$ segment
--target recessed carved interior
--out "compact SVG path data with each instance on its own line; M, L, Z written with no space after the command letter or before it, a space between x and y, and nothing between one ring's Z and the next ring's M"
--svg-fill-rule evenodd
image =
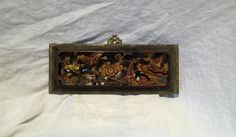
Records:
M72 86L95 86L102 87L109 86L128 87L126 86L135 87L163 87L168 85L168 81L169 75L168 76L169 68L168 56L166 53L150 52L110 52L106 51L104 52L98 51L100 52L61 52L59 55L58 76L59 84L65 86L69 85Z

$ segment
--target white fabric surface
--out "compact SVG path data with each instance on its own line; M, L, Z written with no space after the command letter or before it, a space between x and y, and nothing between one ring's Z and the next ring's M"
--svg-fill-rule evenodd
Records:
M110 137L236 137L236 23L236 0L231 0L140 0L123 0L117 1L107 0L29 0L0 0L0 103L0 137ZM116 95L48 95L48 43L55 42L60 43L81 41L91 43L105 43L110 34L117 34L122 38L124 43L178 43L180 50L180 96L176 98L161 98L157 95L120 96Z

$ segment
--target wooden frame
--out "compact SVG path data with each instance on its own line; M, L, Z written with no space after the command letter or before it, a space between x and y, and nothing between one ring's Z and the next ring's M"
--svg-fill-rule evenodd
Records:
M49 93L58 94L115 94L124 95L147 94L159 94L160 96L173 97L178 96L179 92L179 85L178 54L178 45L162 44L126 44L118 43L121 45L101 44L82 44L84 43L76 44L69 43L67 44L62 44L50 43L49 46ZM62 52L76 52L74 51L93 52L100 52L98 51L107 52L146 52L150 51L155 52L160 52L164 53L168 55L169 67L169 78L168 85L164 87L153 87L149 88L131 87L118 87L110 86L106 87L100 86L101 87L83 86L68 86L62 85L58 82L58 78L57 74L59 70L58 69L59 54Z

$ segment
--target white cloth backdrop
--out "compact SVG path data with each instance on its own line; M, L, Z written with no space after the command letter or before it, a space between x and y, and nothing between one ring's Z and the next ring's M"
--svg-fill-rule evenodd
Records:
M0 137L236 137L236 131L236 4L235 0L131 0L122 0L118 1L112 0L6 0L0 0L0 131ZM124 43L178 43L180 50L180 96L176 98L161 98L157 95L120 96L116 95L48 95L48 43L55 42L60 43L81 41L89 43L105 43L110 34L117 34L122 38Z

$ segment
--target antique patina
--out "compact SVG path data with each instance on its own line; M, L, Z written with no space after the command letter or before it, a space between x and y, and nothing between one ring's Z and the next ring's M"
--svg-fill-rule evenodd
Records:
M178 94L178 45L152 44L122 44L122 40L115 35L113 36L109 38L107 44L86 44L82 43L76 44L50 44L49 49L49 92L59 94L119 94L123 95L136 94L158 94L161 96L176 97Z

